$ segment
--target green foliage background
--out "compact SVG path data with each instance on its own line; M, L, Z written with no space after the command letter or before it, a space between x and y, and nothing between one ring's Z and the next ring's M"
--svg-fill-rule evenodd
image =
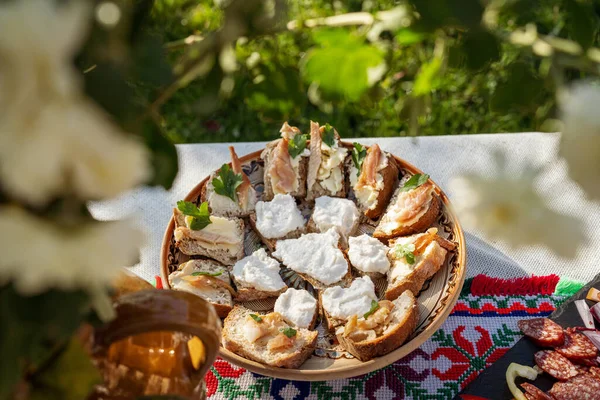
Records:
M413 134L437 135L532 131L554 128L545 122L556 115L555 98L556 84L551 75L552 58L543 59L509 42L498 40L479 25L483 10L491 1L416 0L412 2L421 16L418 25L384 32L377 42L369 42L364 39L366 31L360 27L302 29L261 35L255 38L236 40L234 47L238 70L232 73L233 88L226 96L210 94L218 92L223 72L216 68L178 91L162 108L163 126L169 138L175 142L250 141L271 139L277 136L282 122L288 120L305 131L310 120L331 123L345 137L394 136ZM574 0L523 0L502 2L498 18L497 32L510 32L529 23L535 23L538 33L572 39L587 47L597 43L598 5ZM206 0L155 0L151 16L151 32L161 36L164 42L174 42L192 35L204 36L221 28L224 18L221 2ZM363 11L372 13L392 9L404 3L396 1L351 0L347 1L296 0L288 2L287 20L300 20ZM381 80L367 89L364 71L384 60L388 68ZM186 46L172 46L167 56L173 63L181 56ZM443 58L434 57L442 26L445 44ZM585 77L585 72L565 70L566 80ZM320 94L311 93L310 83L320 79ZM423 69L421 80L416 78Z

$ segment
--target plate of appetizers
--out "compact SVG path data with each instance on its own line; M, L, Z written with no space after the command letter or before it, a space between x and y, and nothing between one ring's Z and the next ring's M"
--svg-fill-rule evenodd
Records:
M518 342L491 366L485 370L458 395L455 399L474 400L506 400L510 399L523 400L558 400L581 399L600 399L600 333L597 329L600 324L600 276L598 275L568 300L562 304L547 318L534 317L518 321L517 327L524 335Z
M208 177L199 177L199 184L182 200L173 205L173 216L164 235L161 260L163 284L166 288L191 292L212 303L223 321L223 333L220 354L226 360L259 374L297 380L324 380L357 376L389 365L414 350L432 335L448 316L459 295L465 277L466 253L463 232L446 195L425 173L401 159L384 151L376 144L369 146L343 141L334 127L311 122L308 134L284 122L280 138L267 144L263 150L239 157L231 146L230 159Z

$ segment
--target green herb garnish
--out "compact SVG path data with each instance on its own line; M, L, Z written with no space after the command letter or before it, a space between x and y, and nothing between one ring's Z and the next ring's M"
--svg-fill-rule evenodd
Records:
M191 274L191 276L209 276L214 277L222 275L222 271L215 272L213 273L205 271L196 271Z
M404 257L406 261L409 265L413 265L415 262L415 257L414 253L415 249L415 245L412 243L408 243L410 244L396 244L395 248L395 252L397 257L400 258Z
M296 134L288 143L288 151L291 157L295 158L299 155L305 150L308 138L308 135L304 134Z
M203 202L198 208L194 203L182 200L177 202L177 207L184 215L192 217L192 221L189 225L190 229L195 230L200 230L211 224L210 215L208 208L208 202Z
M376 311L380 307L378 302L376 300L372 300L370 310L366 313L364 314L364 318L366 319Z
M218 173L218 177L215 177L212 181L216 194L222 195L228 197L235 202L237 201L236 189L242 184L243 180L242 174L235 174L231 168L228 164L224 164L221 168Z
M255 314L249 314L252 319L257 322L262 322L262 318Z
M366 156L367 150L360 144L354 141L353 145L352 154L351 154L354 165L357 169L357 176L360 176L362 165Z
M426 183L429 178L429 174L415 174L409 179L405 182L403 186L399 191L404 192L412 190Z
M289 338L290 338L296 335L297 333L298 332L294 329L290 327L285 327L287 328L282 328L280 331L286 336Z
M335 143L335 136L333 127L328 123L325 126L325 127L324 131L322 135L322 141L330 147L333 147Z

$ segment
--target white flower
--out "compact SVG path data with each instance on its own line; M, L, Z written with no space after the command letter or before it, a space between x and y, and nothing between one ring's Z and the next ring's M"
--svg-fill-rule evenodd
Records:
M567 162L570 177L584 189L590 197L600 200L600 114L599 110L600 100L600 87L591 85L587 83L580 83L575 85L564 95L560 99L562 119L564 125L559 148L559 153Z
M73 56L85 36L85 28L89 23L88 2L72 1L57 6L55 2L43 0L23 0L0 5L0 119L0 179L5 190L15 197L35 205L42 205L52 198L65 193L72 193L83 199L97 199L111 197L146 180L150 175L149 154L141 143L123 134L96 105L81 95L79 76L72 66Z
M502 160L498 160L499 168L498 174L491 178L468 174L455 179L449 184L453 195L452 200L461 221L468 228L480 231L490 239L503 241L513 247L541 244L548 247L562 257L574 257L578 247L585 239L582 228L583 223L576 218L560 213L549 208L544 200L533 187L537 172L529 167L521 175L508 172Z
M123 267L132 265L139 258L139 247L143 241L143 234L126 221L102 222L95 222L70 228L64 227L30 214L19 208L5 206L0 208L0 253L0 286L11 281L21 295L36 295L50 289L68 290L82 289L94 294L110 285Z

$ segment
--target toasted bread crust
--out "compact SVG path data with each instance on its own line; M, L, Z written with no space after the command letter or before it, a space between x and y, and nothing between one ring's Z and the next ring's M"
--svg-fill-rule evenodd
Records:
M220 318L225 318L233 308L231 305L215 303L211 303Z
M373 208L364 210L364 213L367 218L374 219L378 218L386 209L396 187L400 171L396 161L393 156L386 154L388 162L388 165L382 170L380 172L382 176L384 185L378 194L376 206Z
M377 227L373 234L373 236L385 242L393 238L423 232L433 225L437 219L441 209L441 203L437 195L434 193L427 212L416 222L412 225L399 227L393 230L391 234L388 234L384 232Z
M264 189L262 199L264 201L269 201L274 198L274 194L271 180L269 177L269 168L272 158L272 152L282 139L278 139L267 144L265 150L261 153L261 157L264 161ZM307 183L307 174L309 161L309 157L304 157L300 156L301 158L298 169L298 190L288 193L294 197L301 198L306 197Z
M418 322L418 309L415 305L409 312L405 320L400 322L396 327L389 332L375 339L356 342L346 337L342 334L337 335L338 341L343 345L345 349L361 361L367 361L377 357L385 355L399 348L414 331Z
M236 282L237 289L236 294L234 297L235 301L239 302L243 302L266 299L273 297L277 297L288 289L287 286L277 291L267 291L244 287L241 286Z
M306 232L306 227L305 227L292 231L282 238L272 239L265 238L257 228L257 220L256 215L257 214L253 213L248 216L248 221L250 225L253 230L259 237L263 244L265 244L271 252L275 251L276 247L276 243L278 240L299 238L303 234Z
M301 333L307 340L304 346L297 351L290 354L284 357L273 360L268 359L269 354L265 351L265 354L257 354L251 351L246 343L240 343L233 337L235 336L233 331L242 319L251 311L241 306L235 306L225 319L223 324L222 337L222 343L223 347L245 358L275 367L286 368L298 368L309 358L315 349L318 335L317 331L311 331L299 328L299 334Z

